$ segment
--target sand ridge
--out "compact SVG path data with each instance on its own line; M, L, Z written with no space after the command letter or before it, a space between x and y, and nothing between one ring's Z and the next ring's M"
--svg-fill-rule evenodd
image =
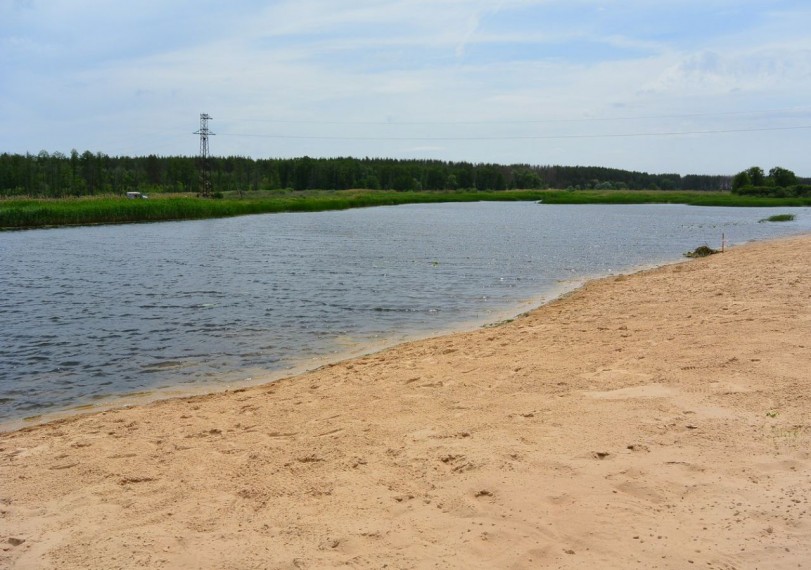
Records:
M811 235L736 247L725 254L592 282L559 300L500 326L410 343L263 386L84 415L0 435L0 565L15 568L367 568L794 568L811 566L811 416Z

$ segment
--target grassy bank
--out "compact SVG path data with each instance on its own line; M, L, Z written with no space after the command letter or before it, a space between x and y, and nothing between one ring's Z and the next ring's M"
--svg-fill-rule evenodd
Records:
M445 192L400 192L353 190L322 192L290 192L247 197L227 196L222 199L203 199L181 196L157 196L147 200L131 200L121 197L94 197L51 200L40 199L18 200L0 200L0 229L15 229L61 226L201 219L267 213L290 212L308 212L415 203L490 201L541 201L546 204L593 204L676 203L711 206L798 206L811 205L811 198L780 199L738 196L726 193L687 192L559 191Z
M612 190L600 191L585 190L581 191L544 191L539 199L548 204L621 204L666 203L683 204L699 206L776 207L811 206L811 198L769 198L738 195L726 192L652 191L626 191Z
M131 200L121 197L96 197L61 199L0 200L0 229L15 229L57 226L201 219L267 213L290 212L309 212L412 203L421 203L455 201L473 201L485 199L524 200L538 200L541 196L536 192L508 192L489 194L467 193L413 193L358 191L287 193L257 197L212 199L178 196L159 196L144 200Z

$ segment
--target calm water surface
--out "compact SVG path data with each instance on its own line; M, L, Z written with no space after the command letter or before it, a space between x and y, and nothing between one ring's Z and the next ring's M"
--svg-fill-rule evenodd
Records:
M188 222L88 227L0 233L0 422L106 400L119 395L171 387L224 386L250 378L318 363L411 338L492 321L524 310L583 278L681 259L682 253L705 243L718 248L723 231L731 244L811 231L811 208L704 208L675 205L604 206L558 206L529 203L477 203L414 205L319 213L266 215ZM783 212L794 212L797 220L787 223L757 223L764 217Z

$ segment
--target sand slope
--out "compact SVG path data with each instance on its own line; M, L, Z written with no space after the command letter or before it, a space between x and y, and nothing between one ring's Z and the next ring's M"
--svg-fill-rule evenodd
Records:
M406 568L794 568L811 566L811 236L738 247L727 253L632 275L600 280L508 324L405 345L261 387L87 415L0 435L0 566L18 568L328 568L336 566Z

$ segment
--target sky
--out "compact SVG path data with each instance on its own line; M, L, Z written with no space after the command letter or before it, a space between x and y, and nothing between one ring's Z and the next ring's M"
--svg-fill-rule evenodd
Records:
M201 112L211 115L211 155L262 158L353 156L542 165L593 165L656 173L733 174L752 166L789 168L801 176L811 176L811 2L804 0L240 0L220 1L198 0L0 0L0 153L93 151L115 156L197 155Z

